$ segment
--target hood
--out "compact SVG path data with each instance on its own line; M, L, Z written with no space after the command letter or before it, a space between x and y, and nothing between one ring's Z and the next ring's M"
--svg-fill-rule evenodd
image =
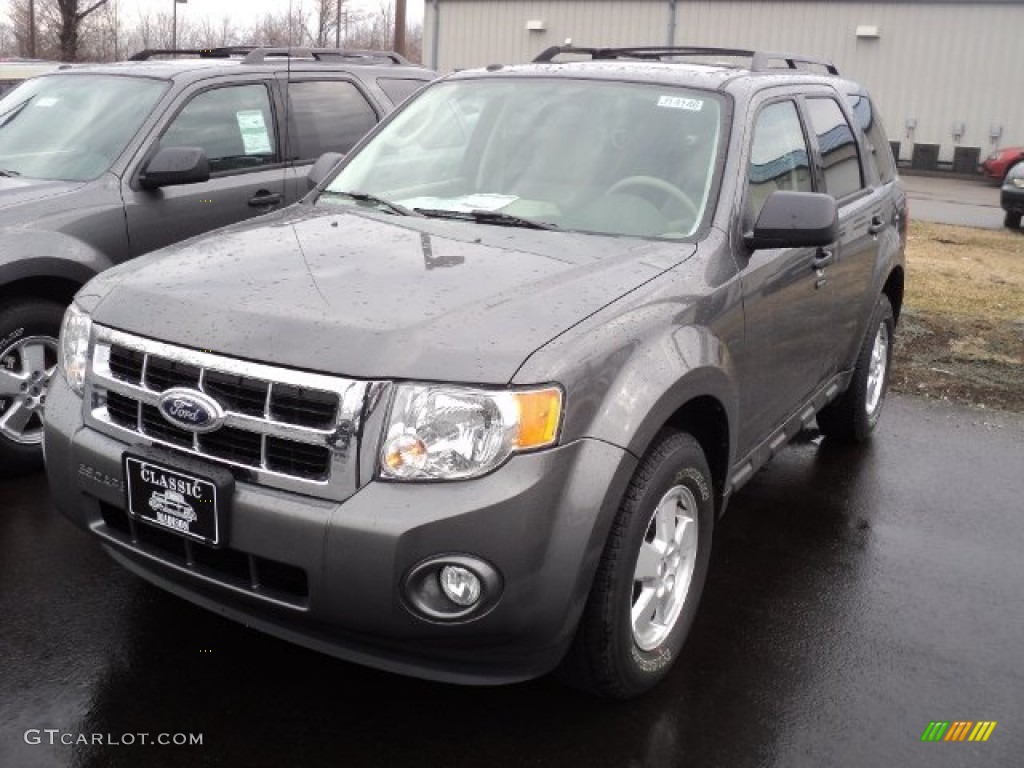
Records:
M694 245L393 216L358 208L299 205L258 221L235 226L165 249L104 273L82 292L101 297L93 318L101 324L164 341L260 362L354 377L505 383L534 350L617 298L693 254Z
M26 214L31 216L31 209L28 205L48 198L73 192L85 186L86 182L55 181L30 179L15 177L0 176L0 212L7 214L9 210L21 206L26 206Z

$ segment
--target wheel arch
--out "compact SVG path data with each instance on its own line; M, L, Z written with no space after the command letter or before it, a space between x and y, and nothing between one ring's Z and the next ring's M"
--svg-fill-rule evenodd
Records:
M720 514L724 511L723 506L730 465L730 426L729 417L722 402L713 395L699 395L688 400L677 409L666 422L665 427L690 434L699 444L707 461L715 494L716 513Z
M83 283L67 277L48 275L29 276L0 285L0 303L6 304L14 300L29 298L41 299L64 305L70 304L75 294L81 287Z
M903 301L904 293L904 270L902 266L897 265L892 268L882 288L882 293L886 295L889 300L892 307L894 320L898 322Z

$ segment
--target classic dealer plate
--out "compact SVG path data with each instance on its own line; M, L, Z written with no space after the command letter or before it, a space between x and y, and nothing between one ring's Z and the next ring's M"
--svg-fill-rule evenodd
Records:
M222 511L221 507L229 497L221 482L147 458L124 455L124 464L128 513L134 518L152 525L213 546L220 545Z

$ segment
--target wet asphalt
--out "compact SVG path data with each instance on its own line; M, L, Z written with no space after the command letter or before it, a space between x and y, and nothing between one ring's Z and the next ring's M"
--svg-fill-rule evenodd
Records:
M617 704L594 700L547 679L505 688L462 688L407 679L351 665L268 638L163 593L115 566L92 540L51 511L43 476L0 483L0 767L42 766L591 766L1020 766L1024 734L1024 417L906 398L890 398L876 437L864 450L837 447L806 432L739 493L717 529L708 587L685 652L667 683L639 700ZM998 721L987 743L921 743L921 735L931 720ZM202 746L59 745L60 739L140 740L140 734L202 733Z

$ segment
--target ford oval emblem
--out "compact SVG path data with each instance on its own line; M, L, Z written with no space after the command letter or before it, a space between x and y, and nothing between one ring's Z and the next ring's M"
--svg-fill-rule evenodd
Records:
M188 388L174 388L164 392L160 398L158 408L164 419L175 426L192 432L201 433L211 432L221 427L224 421L225 415L219 403L203 393Z

